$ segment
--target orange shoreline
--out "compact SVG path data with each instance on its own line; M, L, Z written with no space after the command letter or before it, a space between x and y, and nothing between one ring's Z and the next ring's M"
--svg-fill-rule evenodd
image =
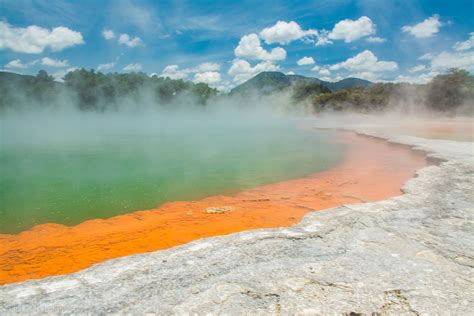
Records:
M382 140L358 135L352 132L340 132L336 140L348 145L343 163L337 167L302 178L266 185L231 196L215 196L196 201L186 202L179 201L167 203L156 209L135 212L106 219L89 220L72 227L56 224L42 224L16 235L0 235L0 284L4 284L75 272L105 260L129 255L154 251L171 247L209 236L223 235L250 229L290 226L300 221L305 214L314 210L321 210L349 203L383 200L401 193L400 189L406 181L414 175L415 171L428 164L425 155L403 147L392 145ZM205 212L208 207L226 207L232 211L216 214Z

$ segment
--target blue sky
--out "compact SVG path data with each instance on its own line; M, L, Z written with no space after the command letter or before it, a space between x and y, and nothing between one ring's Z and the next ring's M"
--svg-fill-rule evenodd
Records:
M0 0L0 69L33 75L40 69L45 69L59 79L69 70L79 67L100 69L104 72L142 71L146 73L205 82L224 90L242 82L261 71L274 70L333 80L354 76L371 80L424 82L451 67L459 67L474 71L474 18L474 0L389 1L375 0L351 1L344 0L318 1L133 1L126 0L105 1L44 1Z

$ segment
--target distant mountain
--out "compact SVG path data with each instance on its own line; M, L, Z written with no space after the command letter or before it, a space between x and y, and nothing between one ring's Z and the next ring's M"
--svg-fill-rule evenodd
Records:
M298 75L286 75L280 72L262 72L240 85L233 89L232 88L231 94L252 92L253 91L257 91L261 93L270 93L276 91L280 91L289 87L304 84L319 84L333 92L343 89L358 87L366 87L372 85L372 82L366 80L355 78L347 78L337 82L329 82L320 80L320 79Z
M24 75L8 72L0 71L0 84L1 86L6 85L12 86L25 84L26 83L30 83L34 82L35 78L34 76L28 75Z

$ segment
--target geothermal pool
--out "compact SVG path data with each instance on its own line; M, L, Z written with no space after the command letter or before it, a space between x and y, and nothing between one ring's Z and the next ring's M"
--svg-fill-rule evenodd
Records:
M0 234L18 233L43 223L54 223L74 225L90 219L105 218L138 210L151 209L170 201L199 199L208 196L234 193L266 184L300 177L330 168L340 163L344 146L331 141L333 133L328 131L309 131L301 128L301 122L294 120L248 116L244 117L195 115L186 117L172 115L147 117L127 116L106 117L88 116L71 116L47 117L43 115L37 117L2 119L1 124L0 147Z

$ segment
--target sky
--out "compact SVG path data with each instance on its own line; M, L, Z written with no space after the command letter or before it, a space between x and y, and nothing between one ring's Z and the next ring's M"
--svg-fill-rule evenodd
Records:
M349 77L356 77L373 81L385 81L423 83L453 67L462 68L474 73L474 0L427 0L385 1L381 0L257 1L186 1L118 0L108 1L0 0L0 70L26 74L36 74L42 68L59 80L68 72L77 68L95 69L102 72L143 72L147 74L206 83L221 90L226 91L263 71L278 71L334 81Z

